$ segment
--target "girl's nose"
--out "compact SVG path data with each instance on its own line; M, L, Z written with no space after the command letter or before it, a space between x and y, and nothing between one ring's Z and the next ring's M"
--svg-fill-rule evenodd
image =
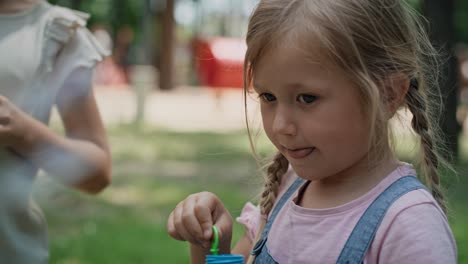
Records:
M275 114L275 116L273 122L273 126L272 128L274 133L286 135L295 135L297 131L297 128L293 118L292 117L292 113L286 109L282 108L278 108Z

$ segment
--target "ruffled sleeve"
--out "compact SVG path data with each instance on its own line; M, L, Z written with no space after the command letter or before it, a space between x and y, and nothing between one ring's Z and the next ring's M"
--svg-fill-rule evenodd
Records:
M53 72L62 59L67 61L66 65L59 65L67 67L70 73L77 68L81 67L90 68L110 54L108 50L104 49L89 31L86 27L87 20L89 19L89 15L85 13L57 6L53 6L48 14L44 32L44 39L41 64L46 72Z
M249 237L252 241L254 240L259 228L260 224L261 215L260 213L260 209L256 206L249 202L247 202L243 208L241 213L239 217L236 218L236 221L241 224L244 225L249 236Z
M19 100L23 110L45 123L49 120L52 107L56 104L59 92L69 93L76 98L81 95L87 95L92 87L91 82L94 66L105 57L109 55L109 51L102 47L86 27L87 20L90 16L85 13L57 6L51 5L45 1L41 1L44 3L44 11L38 19L38 23L41 27L39 34L42 43L39 49L38 66L30 88L25 90ZM32 89L35 93L29 93ZM70 100L74 99L69 96Z

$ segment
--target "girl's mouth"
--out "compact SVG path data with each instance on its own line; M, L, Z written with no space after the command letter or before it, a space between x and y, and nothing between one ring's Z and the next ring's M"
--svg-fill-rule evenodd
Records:
M306 157L312 153L315 149L315 147L308 147L310 148L305 148L291 149L285 148L286 154L288 156L294 159L302 159Z

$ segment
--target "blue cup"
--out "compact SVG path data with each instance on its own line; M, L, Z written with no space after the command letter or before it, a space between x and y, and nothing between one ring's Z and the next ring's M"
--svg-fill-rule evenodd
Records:
M206 264L244 264L244 259L243 255L226 254L223 254L219 255L207 255L206 258Z

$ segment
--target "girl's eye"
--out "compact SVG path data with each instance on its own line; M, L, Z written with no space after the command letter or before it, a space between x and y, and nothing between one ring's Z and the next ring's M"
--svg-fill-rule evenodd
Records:
M276 98L273 94L267 93L263 93L258 96L264 101L267 102L271 102L276 100Z
M307 104L313 103L317 98L317 96L304 94L302 94L298 96L297 99L299 102Z

